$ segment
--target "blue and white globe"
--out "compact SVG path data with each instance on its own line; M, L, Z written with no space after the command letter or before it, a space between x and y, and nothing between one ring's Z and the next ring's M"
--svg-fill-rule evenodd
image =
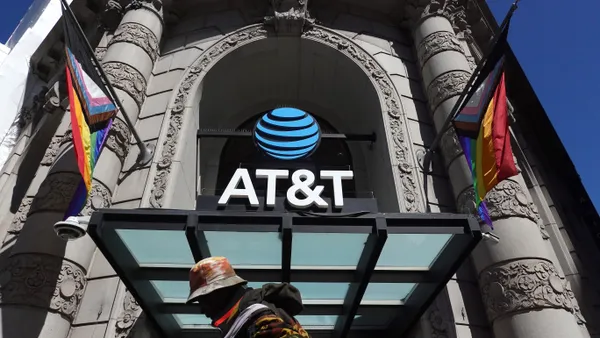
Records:
M317 147L320 141L321 135L320 129L316 120L309 114L301 110L294 108L284 107L286 108L277 108L262 116L257 123L254 132L255 141L258 147L271 157L282 160L295 160L309 156Z

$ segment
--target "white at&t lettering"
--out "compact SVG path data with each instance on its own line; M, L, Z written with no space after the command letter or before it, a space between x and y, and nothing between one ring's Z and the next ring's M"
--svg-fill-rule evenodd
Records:
M313 188L315 181L315 176L313 172L305 169L296 170L292 175L292 185L287 191L286 196L288 203L292 206L298 208L307 208L313 205L322 208L327 208L328 204L321 196L324 186L318 185ZM256 193L247 169L238 168L232 177L218 203L222 206L226 205L232 197L237 198L247 198L251 206L258 207L259 203ZM256 178L263 178L267 179L266 206L272 207L275 205L276 187L277 179L287 179L290 171L281 169L256 169ZM344 207L342 183L343 180L353 179L353 171L347 170L322 170L320 173L320 179L331 179L333 184L334 200L335 207ZM298 198L297 193L300 193L303 197ZM242 187L237 188L241 183Z

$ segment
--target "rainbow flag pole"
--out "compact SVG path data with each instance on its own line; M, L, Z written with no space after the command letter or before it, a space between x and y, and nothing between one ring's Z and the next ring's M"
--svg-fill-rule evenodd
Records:
M507 37L510 20L518 6L519 0L515 0L501 25L499 34L495 35L488 53L477 66L455 105L446 120L444 126L433 141L423 160L424 176L428 175L432 159L432 155L437 149L441 141L442 136L448 128L454 127L462 147L473 178L473 183L478 214L482 220L493 229L492 222L484 200L486 193L503 180L518 173L514 161L510 144L510 134L508 128L508 114L504 72L504 55L508 47ZM427 208L430 213L429 203L426 195ZM424 181L427 185L427 176Z
M62 10L62 18L65 41L67 92L69 97L72 133L77 163L82 179L72 199L64 217L77 216L83 208L91 192L93 171L118 110L122 112L121 116L128 125L140 149L139 164L146 164L151 160L154 150L142 142L131 121L122 106L110 82L107 78L90 44L69 5L65 0L61 0Z

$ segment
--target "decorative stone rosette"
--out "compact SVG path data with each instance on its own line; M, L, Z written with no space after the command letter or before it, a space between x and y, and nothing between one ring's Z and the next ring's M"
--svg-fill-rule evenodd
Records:
M85 276L85 272L78 266L59 257L35 253L21 254L10 257L6 266L0 272L0 283L1 301L4 305L8 304L44 308L62 315L69 321L73 321L81 303L87 282Z
M539 259L525 259L527 260L514 261L491 267L481 273L479 280L484 303L486 307L489 320L493 321L503 316L518 312L523 312L548 308L556 308L563 309L574 314L579 324L585 323L576 299L568 281L559 275L551 262Z

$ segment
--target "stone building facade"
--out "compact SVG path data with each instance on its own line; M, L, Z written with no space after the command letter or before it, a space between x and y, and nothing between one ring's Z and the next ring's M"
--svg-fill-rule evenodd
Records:
M379 138L374 145L348 145L354 157L357 190L374 192L381 212L472 212L474 204L470 176L455 135L442 126L498 26L483 1L468 0L336 1L308 0L188 1L164 0L74 1L72 6L96 50L96 54L142 140L154 148L153 160L145 166L135 164L139 152L122 117L116 119L95 171L92 194L82 214L102 208L161 208L194 209L197 194L211 194L217 187L221 141L197 143L198 128L237 128L247 119L278 104L296 105L328 121L335 129L358 133L376 132ZM521 174L501 183L486 197L500 242L484 241L475 250L407 337L508 338L600 337L599 257L600 231L598 217L570 161L515 57L508 53L508 93L511 106L513 147ZM61 28L59 23L44 42L32 65L47 87L24 102L21 133L0 177L1 289L0 332L1 337L95 338L154 337L137 303L89 237L66 243L55 235L51 225L60 220L80 179L72 150L69 113L64 86ZM433 162L433 173L424 185L422 156L437 132L444 132L440 154Z

